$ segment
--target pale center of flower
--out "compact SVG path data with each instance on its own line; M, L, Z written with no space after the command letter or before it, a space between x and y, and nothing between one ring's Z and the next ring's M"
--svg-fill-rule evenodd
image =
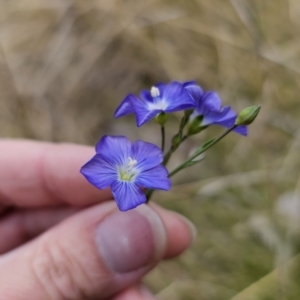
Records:
M158 97L160 96L160 92L158 88L154 86L153 86L150 91L151 95L153 98Z
M137 173L137 171L134 167L136 166L137 162L138 161L131 158L132 157L128 157L128 161L126 166L126 164L123 166L119 168L119 178L124 181L132 181Z
M149 110L161 110L163 111L167 109L168 105L168 103L162 98L159 90L157 87L153 86L150 91L151 95L153 99L153 103L148 102L147 105Z

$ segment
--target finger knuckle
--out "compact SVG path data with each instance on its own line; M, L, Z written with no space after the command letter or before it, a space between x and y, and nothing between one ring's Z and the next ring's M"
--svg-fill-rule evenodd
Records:
M47 242L44 241L39 243L35 254L32 260L32 268L38 283L47 295L49 299L61 300L82 299L86 299L86 293L83 287L85 282L90 280L76 255L65 245L57 241Z

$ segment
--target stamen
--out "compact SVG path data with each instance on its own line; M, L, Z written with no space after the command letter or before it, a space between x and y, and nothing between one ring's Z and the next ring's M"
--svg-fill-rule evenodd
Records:
M134 169L134 167L137 163L137 160L135 160L130 157L128 157L128 161L127 165L120 166L118 169L119 177L120 180L126 181L130 181L134 180L135 177L137 173L137 170Z
M137 163L138 162L130 157L129 158L128 167L130 171Z
M160 92L158 88L153 86L150 91L151 95L153 98L158 97L160 96Z

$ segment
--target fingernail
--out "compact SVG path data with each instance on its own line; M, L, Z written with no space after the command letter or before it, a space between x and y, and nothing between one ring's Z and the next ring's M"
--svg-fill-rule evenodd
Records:
M117 211L109 216L101 222L96 231L96 244L104 262L111 270L117 273L124 273L139 269L152 263L163 255L166 244L166 234L164 226L161 220L155 211L147 205L142 205L137 208L126 212Z
M190 233L190 244L188 245L192 245L196 241L197 235L197 230L195 226L189 219L178 213L174 212L173 213L175 214L183 221L188 228Z

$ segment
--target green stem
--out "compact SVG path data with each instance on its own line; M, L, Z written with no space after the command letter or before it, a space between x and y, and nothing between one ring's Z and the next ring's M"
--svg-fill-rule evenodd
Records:
M222 134L218 137L213 140L205 146L201 149L202 148L200 146L201 151L196 151L194 155L192 155L192 156L169 173L169 178L176 174L178 172L183 169L192 161L198 156L203 153L214 145L222 139L233 130L237 127L237 125L233 125L232 127L228 129ZM171 154L178 148L176 147L173 151L172 146L171 148L165 156L163 163L165 166L171 156ZM145 194L147 198L147 203L148 203L154 191L155 190L149 189L148 189ZM181 142L185 140L188 136L185 135L182 139Z
M196 151L194 155L193 155L188 159L177 167L172 171L169 173L169 177L171 177L184 168L194 159L198 156L203 153L214 145L222 139L229 133L237 127L237 125L233 125L232 127L227 130L217 138L215 139L210 143L206 146L201 149L201 151Z
M168 162L171 156L172 152L172 148L171 147L164 157L163 163L162 163L165 167Z
M183 136L180 142L180 144L175 147L171 147L164 157L163 163L162 163L165 167L166 165L171 157L171 156L175 150L179 147L181 143L187 139L189 137L186 135L184 136Z
M189 137L186 135L182 137L181 143L187 139Z
M161 148L162 152L164 152L165 144L165 128L162 124L161 129Z
M169 150L164 157L163 163L162 163L165 167L168 162L170 158L173 153L188 136L186 134L181 140L179 144L175 146L171 146ZM185 127L188 122L189 118L189 116L185 114L182 119L181 119L178 133L173 137L173 138L179 135L181 136Z
M176 146L171 146L171 147L168 152L164 155L164 159L162 164L163 164L165 167L168 162L170 158L173 153L179 146L182 142L186 140L188 136L186 135L182 137L180 143ZM185 127L188 121L189 117L186 115L185 114L180 123L179 130L178 134L181 134L182 135L184 127ZM165 129L163 125L161 127L161 133L162 141L161 146L162 152L164 152L165 144ZM146 203L148 203L154 191L155 190L149 189L147 189L145 193L147 199Z

